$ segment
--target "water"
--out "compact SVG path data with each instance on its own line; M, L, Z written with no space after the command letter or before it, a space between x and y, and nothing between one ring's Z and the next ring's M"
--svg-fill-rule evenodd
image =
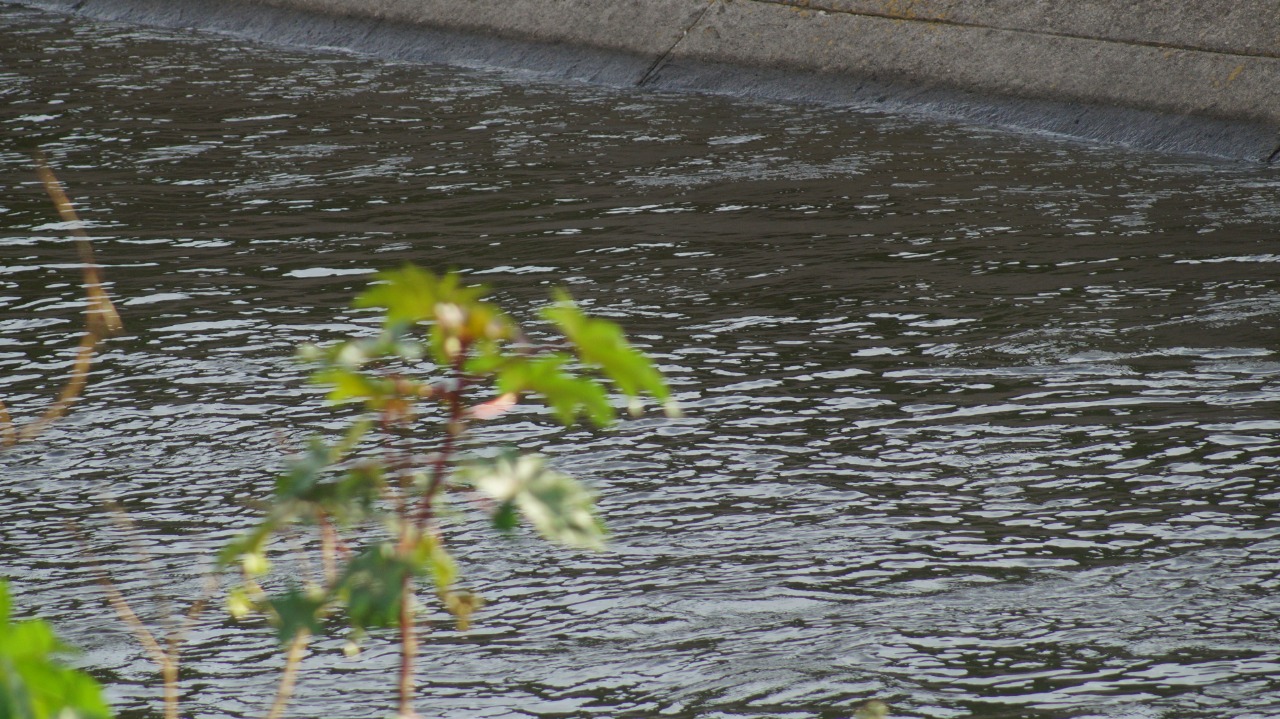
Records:
M102 680L124 717L157 716L158 683L142 652L105 608L88 569L104 561L147 614L160 611L153 597L194 595L208 555L251 521L285 449L339 423L290 358L295 344L369 332L371 317L344 308L372 271L410 261L468 271L525 320L559 283L598 313L620 320L670 375L687 418L633 420L610 432L558 429L544 413L522 408L484 436L541 451L600 490L616 551L599 556L491 541L462 529L454 540L471 584L491 602L467 635L433 612L421 675L425 717L845 718L865 699L882 697L900 717L1271 717L1280 714L1280 529L1273 517L1280 502L1280 364L1274 351L1280 310L1280 181L1266 168L1157 156L842 110L543 84L531 78L263 48L225 39L97 25L0 5L0 367L0 396L25 417L42 406L67 368L78 325L76 255L30 170L28 152L43 147L82 208L129 332L108 344L80 408L39 442L5 454L0 554L20 605L53 621ZM215 611L194 631L185 677L192 717L260 716L280 661L268 629L233 625ZM343 659L338 637L321 641L304 664L294 716L380 717L393 707L394 648L374 640L358 660ZM106 498L128 507L154 560L144 563L100 506ZM89 559L62 524L69 517L86 527Z

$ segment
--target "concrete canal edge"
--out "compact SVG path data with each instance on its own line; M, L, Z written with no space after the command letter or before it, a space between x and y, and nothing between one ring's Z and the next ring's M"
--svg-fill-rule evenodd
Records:
M920 0L4 0L98 19L174 28L202 29L286 45L339 48L393 59L529 70L563 79L914 112L980 124L1013 127L1172 153L1191 153L1266 162L1280 158L1280 4L1270 0Z

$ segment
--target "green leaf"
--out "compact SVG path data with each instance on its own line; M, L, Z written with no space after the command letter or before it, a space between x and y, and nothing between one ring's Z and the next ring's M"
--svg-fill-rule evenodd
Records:
M492 460L473 463L462 468L458 478L500 502L513 504L544 538L566 545L598 550L604 550L605 529L597 516L593 493L574 478L547 468L544 459L537 455L506 454Z
M515 357L498 371L497 382L499 392L522 393L531 392L540 396L553 411L561 422L566 425L572 424L579 414L585 414L596 426L606 426L614 420L614 411L602 386L594 380L575 376L564 370L564 366L569 360L568 356L553 353L536 357Z
M359 308L380 308L385 310L385 321L386 325L403 324L412 324L432 318L440 295L440 280L435 274L412 265L406 265L400 269L381 272L376 275L378 282L357 297L352 306Z
M380 308L384 310L384 326L390 329L431 322L429 343L434 357L440 364L450 364L472 343L512 338L516 331L515 324L494 305L482 299L488 289L483 286L465 286L460 275L454 272L438 275L412 265L406 265L400 269L378 273L378 283L359 295L354 304L357 308Z
M275 495L277 500L304 500L309 499L323 472L333 460L331 449L320 438L313 438L302 453L287 462L286 469L276 480Z
M338 583L338 594L345 604L349 621L354 628L364 630L369 628L395 626L399 625L403 583L407 576L415 574L413 565L400 556L392 544L383 542L372 546L351 560Z
M645 392L664 404L669 414L676 412L668 388L662 376L645 355L631 347L619 326L613 322L588 316L577 307L567 293L558 290L555 304L543 310L543 317L554 323L574 345L581 360L586 364L596 368L618 385L619 389L630 398L637 399Z
M505 501L500 503L491 516L491 521L494 528L504 535L510 535L518 524L518 517L516 508L513 501Z
M218 555L215 566L219 569L224 569L245 557L251 555L263 556L265 541L278 526L275 516L269 515L254 529L239 536L224 546Z
M337 404L353 401L365 402L374 412L381 408L387 400L396 394L394 383L389 379L369 375L343 367L331 367L314 372L310 380L315 384L330 387L327 401Z
M267 515L258 526L228 543L217 555L216 568L223 569L240 560L249 576L264 574L268 565L265 555L265 545L270 536L282 527L297 522L316 522L321 515L331 516L338 524L350 525L372 515L385 485L385 478L380 464L373 462L358 463L348 468L337 479L331 478L333 465L350 453L373 426L368 420L355 421L338 444L330 445L318 438L312 439L302 453L288 461L285 470L276 478L275 495Z
M95 680L82 672L66 667L52 655L70 650L58 641L51 628L41 619L13 623L10 616L11 604L7 583L0 580L0 717L19 719L107 719L112 715Z
M351 525L375 514L376 502L381 497L386 484L384 470L381 463L370 461L358 464L347 471L339 481L325 486L329 491L319 499L320 506L340 524Z
M418 567L423 567L432 575L438 591L443 593L448 591L458 577L458 568L453 558L447 551L441 541L433 533L424 533L415 547L414 563Z
M282 644L289 644L299 633L318 634L321 630L321 624L326 606L326 598L322 592L311 592L295 587L291 587L281 594L270 597L265 601L271 611L278 638Z

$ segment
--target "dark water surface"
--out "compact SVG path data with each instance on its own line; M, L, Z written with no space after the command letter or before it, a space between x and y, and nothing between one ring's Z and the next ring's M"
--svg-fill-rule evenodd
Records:
M0 396L23 416L38 410L68 366L80 320L75 250L31 173L29 152L43 147L83 209L129 332L108 344L83 405L42 441L6 454L0 511L0 558L21 605L52 620L106 682L124 717L158 716L155 672L104 605L63 518L85 522L93 550L137 597L158 580L167 596L195 594L210 553L250 522L286 447L339 422L290 358L296 343L370 331L370 316L343 309L371 271L410 261L468 271L526 319L556 283L627 327L669 372L688 417L638 419L609 432L559 429L545 414L525 408L486 434L548 455L599 488L616 551L596 556L457 533L470 583L490 600L473 631L460 635L436 612L421 671L424 717L844 718L869 697L885 698L900 717L1280 717L1280 362L1275 352L1280 311L1280 177L1262 168L1170 158L847 111L543 84L512 76L268 49L230 40L97 25L0 5ZM268 629L232 625L215 612L195 631L186 677L192 717L260 716L280 661ZM343 658L340 638L322 641L304 665L294 717L379 717L391 712L395 649L376 639L356 661ZM113 498L132 510L156 558L141 564L99 507Z

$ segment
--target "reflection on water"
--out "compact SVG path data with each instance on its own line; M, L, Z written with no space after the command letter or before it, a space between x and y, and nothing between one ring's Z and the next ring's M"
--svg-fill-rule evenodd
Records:
M370 271L408 261L473 272L526 318L556 283L631 330L672 376L687 418L635 420L614 431L565 430L528 408L485 435L543 451L600 489L617 551L599 556L458 538L474 584L491 600L475 630L461 635L437 614L422 670L424 715L482 717L843 717L872 695L915 717L1268 717L1280 714L1280 529L1272 518L1280 502L1280 365L1274 347L1280 312L1280 182L1266 169L1169 158L818 108L538 84L522 78L264 49L237 42L96 25L0 6L0 125L0 393L20 412L34 412L68 363L79 319L74 252L28 167L27 152L44 147L81 204L130 333L109 343L81 409L40 443L6 454L0 544L19 602L53 620L108 682L125 717L147 716L158 688L141 652L106 613L61 517L100 526L91 548L137 593L155 573L175 595L196 591L204 556L246 525L284 448L335 423L289 357L296 343L370 331L370 317L343 308ZM194 634L187 675L193 716L258 716L278 659L268 632L211 619ZM394 649L374 643L357 662L344 659L335 638L305 661L296 716L361 717L390 706ZM156 569L141 567L98 509L101 498L119 499L155 539Z

